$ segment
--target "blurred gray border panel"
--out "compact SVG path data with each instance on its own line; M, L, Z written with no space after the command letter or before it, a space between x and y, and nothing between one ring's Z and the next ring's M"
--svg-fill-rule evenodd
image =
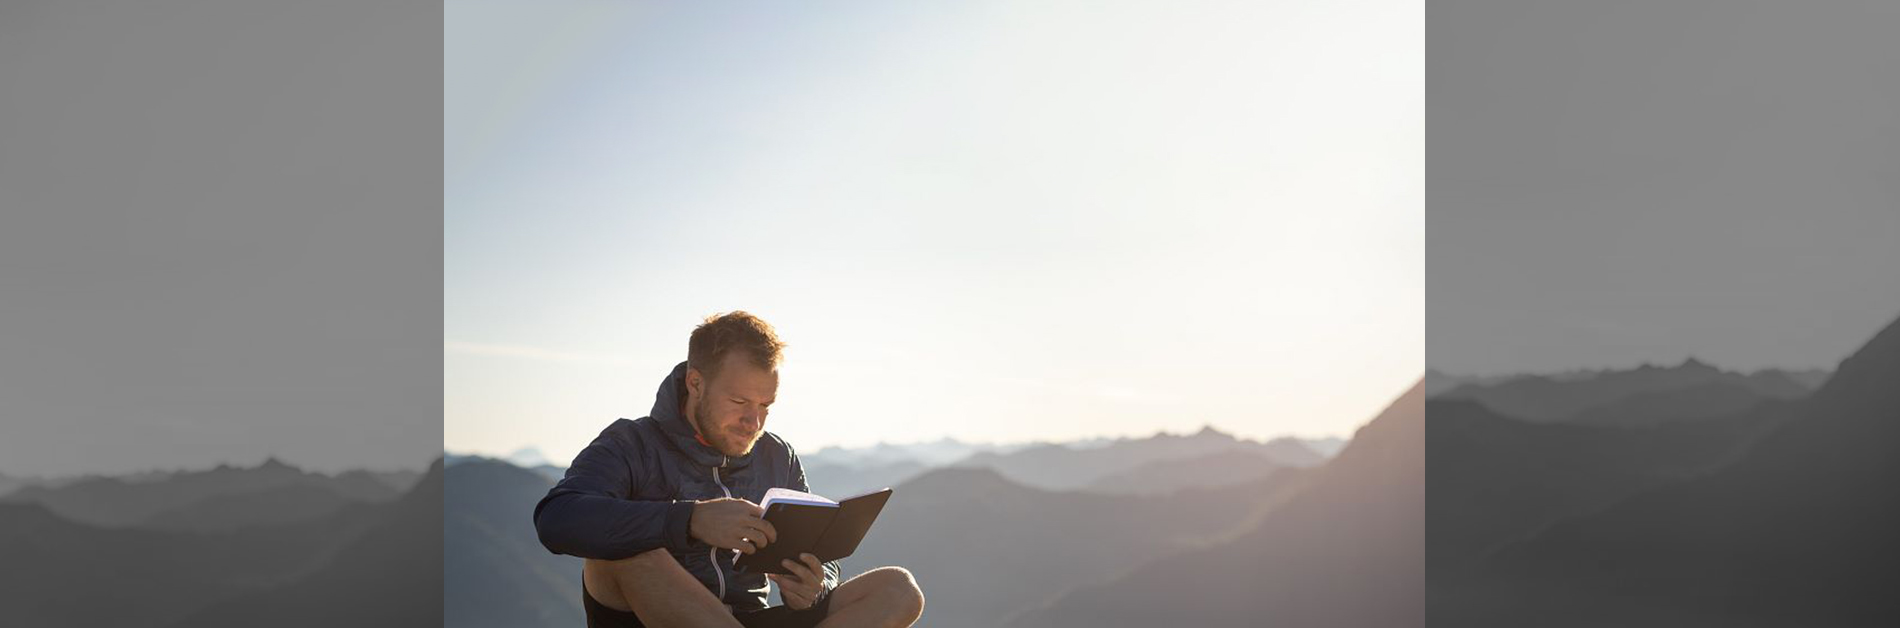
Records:
M11 0L0 4L0 475L62 475L254 464L272 456L310 470L425 469L441 452L442 119L442 4L413 0Z
M1454 374L1481 375L1679 363L1691 356L1727 368L1749 370L1772 367L1830 369L1900 312L1894 272L1899 267L1900 127L1900 85L1892 70L1900 59L1893 32L1900 23L1900 4L1875 0L1746 3L1706 0L1569 2L1501 0L1433 0L1427 10L1428 188L1427 355L1431 367Z

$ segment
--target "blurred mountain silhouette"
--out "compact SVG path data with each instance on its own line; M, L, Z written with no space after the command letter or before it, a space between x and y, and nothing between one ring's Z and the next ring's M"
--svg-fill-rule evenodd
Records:
M332 476L304 471L271 457L257 467L242 468L224 465L205 471L178 472L136 481L114 477L89 478L54 486L36 485L25 487L0 501L41 504L56 514L78 522L105 527L139 526L159 517L158 527L177 529L229 529L251 524L292 521L292 514L313 516L332 512L347 502L383 502L395 499L402 492L370 472L351 472ZM291 490L313 501L295 506L297 513L282 512L286 500L278 494ZM231 517L225 520L210 519L211 511Z
M1900 618L1900 599L1891 594L1892 572L1900 557L1900 493L1892 489L1892 478L1900 477L1900 357L1900 321L1894 321L1840 366L1818 392L1785 408L1787 417L1729 464L1709 472L1639 492L1596 511L1579 514L1504 547L1478 565L1461 586L1434 600L1433 618L1467 626L1570 625L1885 626Z
M293 497L307 490L329 490L321 477L273 461L253 469L222 467L211 471L173 474L164 480L110 483L90 480L63 487L80 493L50 493L94 512L121 516L142 509L176 514L148 496L134 503L135 510L116 510L103 503L76 499L118 494L128 486L152 488L154 494L196 501L232 519L222 520L207 516L158 523L183 523L187 531L141 527L103 527L70 520L41 503L21 500L0 505L0 622L9 625L107 625L135 627L234 625L297 623L277 614L244 617L207 615L211 607L298 590L325 596L325 603L364 611L361 624L416 616L412 613L378 614L373 599L373 592L324 587L341 565L360 564L381 572L349 581L361 585L383 582L401 586L407 595L440 579L440 508L429 503L432 491L439 505L440 480L420 482L399 500L378 502L346 501L325 512L274 514L252 510L278 508L284 505L258 486L278 486ZM436 553L423 580L376 580L403 572L404 557L419 551ZM246 492L219 492L238 486ZM240 519L244 525L223 525Z
M1591 371L1554 375L1521 375L1489 383L1465 383L1440 394L1433 398L1476 400L1502 415L1534 422L1571 421L1594 410L1599 412L1582 421L1643 424L1660 414L1692 418L1733 414L1764 400L1784 400L1802 397L1812 390L1802 382L1812 380L1776 368L1745 374L1722 370L1691 357L1675 367L1644 365L1636 369Z
M1429 527L1428 556L1434 589L1453 580L1458 570L1502 544L1528 536L1561 519L1591 512L1640 491L1694 476L1730 462L1752 442L1784 419L1786 403L1759 409L1723 421L1683 422L1651 429L1617 429L1561 423L1537 424L1504 417L1471 400L1435 399L1426 403L1430 426L1427 434L1428 468L1431 496L1426 507Z
M289 627L380 626L441 626L444 618L443 590L444 547L442 543L444 490L442 462L438 460L400 501L382 506L374 524L346 544L321 568L297 580L227 598L174 624L178 627L267 625Z

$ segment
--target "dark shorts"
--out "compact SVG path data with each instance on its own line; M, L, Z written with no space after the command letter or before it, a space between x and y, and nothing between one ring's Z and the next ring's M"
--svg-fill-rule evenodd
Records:
M812 608L800 611L781 605L754 611L735 612L734 616L745 628L811 628L827 616L830 596L823 596ZM588 628L644 628L644 624L639 620L635 613L611 609L597 602L583 589L582 597Z

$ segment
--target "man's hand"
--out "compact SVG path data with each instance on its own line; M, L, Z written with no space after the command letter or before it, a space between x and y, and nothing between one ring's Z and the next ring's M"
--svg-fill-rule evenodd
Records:
M752 554L776 539L776 533L771 524L761 518L762 512L758 506L744 499L723 498L714 500L695 502L688 530L691 536L716 547L737 550L747 554Z
M823 592L825 572L816 557L809 553L802 553L799 562L787 559L781 562L792 573L783 575L771 573L766 574L768 578L779 586L782 599L795 610L809 609Z

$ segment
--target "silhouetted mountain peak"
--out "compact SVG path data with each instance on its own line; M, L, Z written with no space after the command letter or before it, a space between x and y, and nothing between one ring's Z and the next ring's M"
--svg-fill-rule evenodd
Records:
M1842 362L1836 372L1823 386L1823 391L1830 391L1842 386L1886 385L1891 383L1890 377L1900 370L1900 319L1891 322L1861 348Z
M1193 438L1227 440L1233 440L1232 436L1221 431L1210 424L1205 424L1200 430L1191 435Z
M297 470L296 468L284 462L273 455L266 458L258 467L259 470Z

